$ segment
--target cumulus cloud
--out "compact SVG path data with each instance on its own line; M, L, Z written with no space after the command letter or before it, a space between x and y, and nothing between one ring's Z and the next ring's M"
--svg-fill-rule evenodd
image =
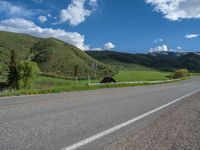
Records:
M199 34L188 34L184 37L190 39L199 37Z
M155 42L153 43L157 43L165 41L162 39L157 39L153 41Z
M46 16L39 16L38 19L41 23L43 23L47 21L48 20Z
M90 49L96 51L109 50L115 48L115 46L112 42L108 42L106 43L101 47L95 48Z
M182 50L182 48L183 47L179 46L178 45L177 50Z
M101 48L92 48L91 50L97 51L101 51L103 49Z
M200 1L198 0L145 0L147 4L148 3L151 4L155 7L154 10L163 14L165 18L166 18L172 21L175 21L183 19L200 19Z
M50 18L53 16L49 13L47 16Z
M20 6L16 5L13 4L7 1L1 0L0 0L0 4L1 8L0 9L0 13L4 13L8 16L17 17L25 17L33 15L35 13L31 10L28 10Z
M115 45L113 44L114 43L108 42L104 44L103 49L108 50L115 48Z
M83 35L80 34L76 32L67 32L63 30L59 29L46 28L42 28L38 26L33 22L32 21L20 18L16 18L12 19L4 20L0 21L0 30L3 31L7 31L12 32L29 34L34 36L41 37L45 38L52 37L59 39L63 41L71 44L83 50L85 50L89 49L89 46L84 43L85 40Z
M152 48L148 51L151 53L158 52L166 52L170 50L168 49L167 45L163 44L163 45L155 47L156 48Z
M60 12L60 23L68 22L70 25L75 26L76 26L81 23L85 21L86 19L86 17L90 16L93 10L97 4L97 0L71 0L71 4L68 5L67 9L62 9ZM88 5L89 3L90 9L87 9L85 6L86 2Z

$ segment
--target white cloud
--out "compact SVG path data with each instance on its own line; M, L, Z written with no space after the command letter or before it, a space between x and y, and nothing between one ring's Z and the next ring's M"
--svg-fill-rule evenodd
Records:
M97 4L97 0L71 0L71 4L68 5L67 9L64 9L60 11L60 23L68 22L71 25L76 26L81 23L85 21L86 19L86 17L90 16L93 10ZM90 9L86 9L85 6L86 2L87 3L89 4L91 8Z
M172 21L175 21L183 19L200 19L200 0L145 0L146 2L152 4L155 8L154 10L158 12L161 12L164 16L166 18Z
M194 38L199 37L199 34L188 34L184 37L190 39Z
M156 48L152 48L148 51L151 53L156 52L166 52L170 50L168 49L167 45L163 44L163 45L155 47Z
M91 50L97 51L101 51L103 49L101 48L92 48Z
M43 23L47 21L48 20L46 16L39 16L38 19L41 23Z
M32 10L28 10L20 6L14 5L9 2L2 0L0 0L0 8L1 6L0 11L0 13L4 13L9 16L16 17L25 17L30 16L34 14Z
M84 43L85 40L83 35L80 34L76 32L67 32L63 30L59 29L46 28L42 28L38 26L33 22L32 21L20 18L13 18L15 19L11 19L0 21L0 30L5 31L29 34L34 36L41 37L45 38L52 37L59 39L63 41L71 44L83 50L85 50L89 49L89 46Z
M178 46L177 48L178 50L182 50L182 47Z
M115 46L112 42L108 42L104 44L103 47L92 48L91 50L97 51L108 50L115 48Z
M107 43L105 43L103 47L103 49L108 50L115 48L115 45L113 43L109 42Z
M154 40L154 43L163 42L165 40L161 39L158 39Z

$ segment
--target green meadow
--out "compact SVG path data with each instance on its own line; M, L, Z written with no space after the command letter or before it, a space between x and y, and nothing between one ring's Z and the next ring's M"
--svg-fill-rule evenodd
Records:
M89 81L87 80L78 80L77 82L74 80L70 80L55 78L51 77L39 76L36 81L35 85L32 89L14 90L7 90L0 92L0 96L6 96L21 95L42 94L52 93L69 92L73 91L90 90L98 89L102 88L123 87L130 86L143 85L147 85L147 83L141 84L132 84L126 85L128 84L124 84L112 85L114 84L98 85L92 86L88 85ZM124 71L119 71L119 73L113 77L118 81L116 82L125 82L144 81L149 81L166 80L170 78L166 77L170 74L168 73L156 71L130 71L122 70ZM90 83L99 83L101 79L100 78L95 80L90 80Z
M170 73L165 72L153 71L130 71L122 70L124 71L119 71L119 73L114 77L117 81L121 82L125 82L140 81L151 81L162 80L166 80L170 78L168 77Z

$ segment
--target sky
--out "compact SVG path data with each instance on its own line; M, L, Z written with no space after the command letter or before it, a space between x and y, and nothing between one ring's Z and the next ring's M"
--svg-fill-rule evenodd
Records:
M143 53L159 51L200 51L200 0L0 0L0 30L5 31L30 34L31 35L44 38L53 37L74 45L83 50L111 50L134 53Z

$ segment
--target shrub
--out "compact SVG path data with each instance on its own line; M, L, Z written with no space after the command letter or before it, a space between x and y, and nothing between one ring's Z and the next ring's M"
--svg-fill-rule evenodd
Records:
M35 82L36 78L38 75L40 71L36 63L35 62L27 61L23 61L19 63L17 67L18 72L19 76L19 88L23 88L28 89L32 88Z
M173 76L174 79L183 78L190 76L189 75L189 71L186 69L178 69L180 70L176 70Z

